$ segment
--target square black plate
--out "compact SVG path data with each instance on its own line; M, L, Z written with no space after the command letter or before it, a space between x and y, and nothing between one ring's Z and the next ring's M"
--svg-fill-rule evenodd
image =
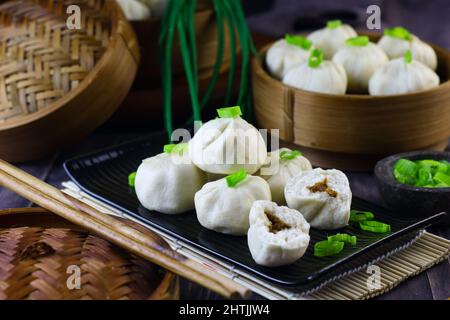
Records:
M128 175L137 169L143 159L161 152L166 136L161 133L85 155L69 160L64 164L64 168L73 181L87 193L138 219L144 223L157 228L183 241L188 243L256 276L280 286L287 286L305 289L365 264L408 242L416 236L418 231L440 219L440 214L423 220L408 220L396 218L392 212L363 200L354 197L352 205L354 209L374 211L377 220L390 224L393 231L388 234L377 234L363 231L352 225L337 231L329 232L311 229L311 242L305 255L292 265L274 268L263 267L255 264L248 249L246 237L237 237L218 233L203 228L198 222L194 211L179 215L168 215L148 211L140 205L133 189L128 187ZM343 232L358 236L358 243L355 247L347 246L338 256L323 258L313 257L313 243L326 239L327 235Z

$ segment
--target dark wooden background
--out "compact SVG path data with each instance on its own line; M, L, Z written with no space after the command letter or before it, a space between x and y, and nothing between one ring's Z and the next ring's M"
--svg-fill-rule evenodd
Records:
M391 0L387 1L365 0L348 0L344 1L326 0L280 0L276 1L264 0L254 1L244 1L250 27L258 33L278 37L287 32L304 31L321 26L326 19L340 18L362 29L365 25L366 9L369 4L378 4L382 10L383 26L403 25L424 39L450 49L450 20L447 15L450 10L450 1L446 0ZM18 165L23 169L57 187L68 178L62 168L63 161L78 154L84 153L139 137L142 133L162 128L162 117L149 118L146 126L136 128L133 122L124 122L124 117L116 116L107 124L81 142L47 158ZM403 283L393 290L377 299L450 299L450 261L447 260L431 269ZM348 173L353 193L357 196L382 204L372 173ZM218 299L218 296L188 281L182 280L181 287L181 299ZM0 208L24 207L31 206L30 202L0 187ZM433 233L450 239L450 228L430 228ZM143 107L152 107L152 101L140 101Z

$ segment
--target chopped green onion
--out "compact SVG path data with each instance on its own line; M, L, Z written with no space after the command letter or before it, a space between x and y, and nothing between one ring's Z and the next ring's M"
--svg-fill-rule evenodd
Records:
M421 160L416 163L420 166L430 168L432 174L434 174L437 172L441 172L446 173L450 167L448 164L443 161L429 160Z
M408 41L412 39L410 32L406 29L402 27L396 27L392 28L388 28L384 30L384 34L391 37Z
M355 46L365 46L369 44L369 37L367 36L356 36L358 37L353 37L346 40L346 44L348 45Z
M181 143L177 144L169 144L165 145L163 149L164 153L168 153L181 154L187 151L188 145L187 143Z
M339 233L338 234L330 236L328 236L328 241L332 241L343 242L346 244L349 244L353 246L356 245L357 241L357 237L356 236L352 236L348 234L342 233L344 234Z
M285 35L285 39L287 43L301 48L305 50L309 50L311 48L312 44L312 42L306 38L302 36L299 36L287 34Z
M241 108L238 106L234 106L236 107L230 107L217 109L217 112L220 118L234 118L238 117L242 115Z
M361 229L367 231L375 233L386 233L391 231L391 226L388 224L383 223L378 221L370 220L372 221L361 221L359 224Z
M433 178L430 167L427 167L423 166L425 167L420 167L418 171L418 178L415 185L418 186L423 186L433 184Z
M450 187L449 181L450 177L450 163L445 160L434 160L430 159L416 160L412 161L407 159L399 159L394 167L394 176L398 182L418 187L424 187L428 188L439 187Z
M331 20L327 22L327 28L331 29L335 29L341 26L342 25L342 21L340 20Z
M446 160L441 160L440 163L444 164L449 169L448 173L450 174L450 162Z
M414 185L416 182L416 173L417 175L418 168L417 164L412 161L405 159L401 159L396 162L396 163L394 167L394 178L401 183Z
M280 159L285 160L292 160L303 154L300 151L296 150L291 150L293 151L288 150L284 150L280 152Z
M317 242L314 246L314 256L319 257L324 257L336 255L342 251L344 247L344 242L323 240L324 241Z
M410 50L409 50L405 53L405 57L404 58L406 63L409 64L412 62L412 54Z
M446 173L438 172L434 175L433 180L434 180L438 183L436 184L440 184L441 187L450 187L450 175L444 174Z
M363 221L372 220L374 219L374 215L372 212L366 211L355 210L351 210L350 215L350 221L353 222L359 222Z
M308 66L312 68L316 68L320 66L323 60L323 51L320 49L313 49L311 52L308 62Z
M440 182L435 184L431 187L436 188L449 188L450 186L450 185L449 185L445 183Z
M135 184L136 172L133 172L129 174L128 179L128 185L131 187L135 187Z
M241 182L246 179L247 175L247 174L246 170L242 169L242 170L236 172L230 175L226 176L226 180L228 187L232 188L233 187L234 187Z

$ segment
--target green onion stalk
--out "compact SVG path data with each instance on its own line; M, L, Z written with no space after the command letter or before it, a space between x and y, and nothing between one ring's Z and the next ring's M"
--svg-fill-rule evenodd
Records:
M224 106L240 105L245 119L252 120L252 99L249 80L250 59L256 52L249 30L246 24L244 13L239 0L211 0L217 23L217 51L210 81L203 95L199 98L199 88L198 67L195 25L196 0L171 0L163 17L158 43L160 63L162 70L162 87L164 99L164 114L165 126L170 139L173 130L172 107L172 55L173 43L176 33L179 40L181 55L188 85L192 108L192 116L188 122L201 121L202 110L207 106L218 80L223 62L225 42L225 32L229 33L230 67L224 101ZM239 81L239 91L237 100L233 102L233 86L236 80L236 68L237 64L236 49L239 45L241 49L242 69Z

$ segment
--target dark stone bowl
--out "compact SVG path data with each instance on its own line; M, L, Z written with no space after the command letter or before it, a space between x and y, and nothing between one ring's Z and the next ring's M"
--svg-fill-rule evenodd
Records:
M397 212L399 216L414 218L424 218L442 212L447 212L447 216L439 225L450 225L450 188L433 188L415 187L397 182L393 174L393 168L398 159L405 158L411 160L433 159L434 160L445 160L450 161L450 152L420 151L412 152L397 154L380 160L376 165L375 170L375 174L381 194L384 200L389 207Z

